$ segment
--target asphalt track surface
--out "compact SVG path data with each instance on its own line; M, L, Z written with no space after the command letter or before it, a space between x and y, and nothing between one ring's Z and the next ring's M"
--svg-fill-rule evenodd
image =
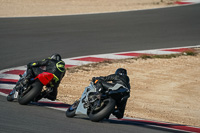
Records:
M144 50L162 48L167 48L183 46L193 46L200 43L200 8L200 4L196 4L196 5L149 10L117 13L100 14L67 16L49 17L18 18L0 18L0 50L1 54L0 59L1 61L0 70L6 68L14 67L27 64L29 62L35 60L40 60L47 57L56 52L61 54L65 58L96 54L102 54L116 52L121 52L139 50Z
M95 123L97 122L91 122L91 121L87 119L77 118L66 118L63 111L59 111L42 107L34 106L22 106L15 102L8 103L5 98L5 97L0 96L1 113L0 132L3 133L46 133L44 132L51 133L93 133L91 132L100 133L135 133L142 132L155 133L159 133L161 132L166 133L174 131L175 130L171 130L157 127L152 127L148 125L128 122L120 122L112 120L104 120L106 121Z
M0 62L1 60L0 70L7 68L14 67L27 64L28 62L45 58L55 52L60 53L65 58L95 54L141 50L188 46L196 45L200 43L200 13L200 4L195 5L150 10L103 14L83 15L50 17L15 18L0 18ZM50 133L59 132L75 133L80 132L84 133L93 132L99 133L100 132L114 132L118 133L131 132L147 132L151 133L162 132L175 132L170 130L135 123L125 122L118 122L113 120L96 123L90 121L86 119L81 119L77 118L73 119L66 118L63 112L33 105L26 106L22 106L14 102L7 102L4 96L0 96L0 132L31 132L46 132Z

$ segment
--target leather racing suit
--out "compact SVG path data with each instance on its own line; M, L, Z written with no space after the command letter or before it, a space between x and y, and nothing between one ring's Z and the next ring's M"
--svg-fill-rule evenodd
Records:
M53 87L51 86L53 89L53 91L49 93L49 94L44 97L47 98L51 100L55 100L56 99L58 90L57 89L60 83L60 82L64 76L65 74L65 65L64 61L60 60L62 61L55 60L50 58L47 59L45 59L41 61L32 62L27 65L27 74L26 79L30 80L30 78L34 78L35 77L39 74L43 72L48 72L54 74L58 80L56 80L58 81L53 83ZM38 96L36 101L40 100L45 94L41 94L41 96Z
M113 74L103 77L98 77L100 80L100 82L97 82L96 85L97 90L101 91L105 91L106 90L110 87L113 87L116 83L117 85L117 83L122 85L126 87L130 90L130 81L128 76L126 75ZM127 101L127 99L123 101L117 101L117 109L113 112L113 116L114 114L118 119L123 118L126 105ZM95 77L93 80L96 79ZM111 83L108 82L111 81Z

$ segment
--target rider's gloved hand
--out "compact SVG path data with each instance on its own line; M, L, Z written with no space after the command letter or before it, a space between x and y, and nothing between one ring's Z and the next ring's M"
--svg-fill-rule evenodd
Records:
M92 80L92 82L95 82L96 78L97 77L93 77Z
M93 77L92 80L92 82L95 82L93 83L98 82L96 81L101 79L98 77Z
M94 84L101 83L102 79L99 77L94 77L93 76L92 81Z

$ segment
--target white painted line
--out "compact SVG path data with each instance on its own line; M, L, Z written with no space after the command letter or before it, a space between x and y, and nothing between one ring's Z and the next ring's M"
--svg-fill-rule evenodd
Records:
M71 65L79 65L77 66L84 65L89 63L93 63L92 62L84 61L74 60L72 59L76 59L79 57L75 58L65 59L62 60L66 63L64 64ZM87 57L88 57L88 56L87 55Z
M0 84L0 88L3 89L13 89L15 86L15 84Z
M97 55L92 55L88 57L96 57L101 58L114 59L120 59L133 58L133 56L125 56L121 55L109 54L101 54Z
M20 70L26 70L28 68L25 66L21 66L17 67L10 70L17 70L15 69Z
M7 96L7 94L0 92L0 95L5 96Z
M15 67L2 70L0 70L0 73L3 73L7 71L14 70L26 70L27 69L26 66L18 66L20 67Z
M18 80L20 78L19 75L13 74L0 74L0 78L7 79L13 79Z
M148 50L146 51L134 51L137 53L152 54L160 55L173 54L177 54L181 52L178 52L167 51L155 50Z

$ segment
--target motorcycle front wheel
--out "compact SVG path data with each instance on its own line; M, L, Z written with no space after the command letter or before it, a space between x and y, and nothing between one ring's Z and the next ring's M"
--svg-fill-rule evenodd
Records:
M67 109L66 113L66 117L67 117L71 118L75 116L75 113L77 108L80 101L78 101L80 100L76 101Z
M100 106L101 107L97 107L91 110L88 116L89 116L89 119L94 122L98 122L102 120L107 117L109 117L109 116L114 110L116 102L114 99L110 98L106 99L105 99Z
M33 83L31 84L31 88L32 87L29 91L24 94L23 95L23 91L22 93L18 95L18 103L22 105L27 105L29 103L36 97L41 93L43 86L43 85L38 79Z

